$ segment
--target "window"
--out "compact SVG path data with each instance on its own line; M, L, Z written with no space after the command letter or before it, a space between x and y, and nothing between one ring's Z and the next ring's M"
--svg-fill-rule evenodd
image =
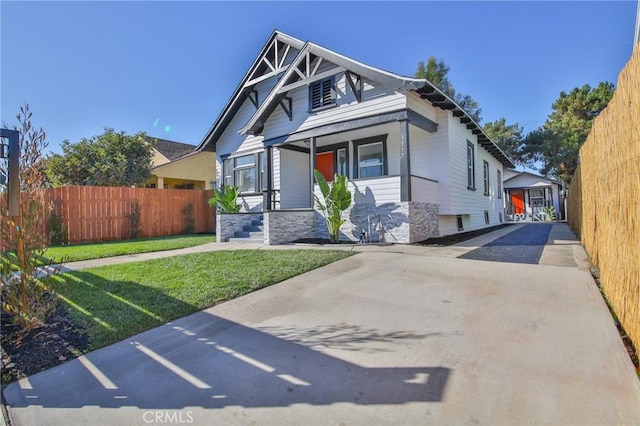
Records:
M370 144L358 146L358 176L363 178L383 176L383 158L382 141Z
M386 141L387 135L379 136L353 141L355 150L354 157L355 168L354 173L354 178L368 178L388 175L387 166L387 162Z
M335 105L334 76L329 78L312 83L309 87L309 109L314 110Z
M458 231L463 231L464 229L463 224L463 220L461 215L457 215L456 218L457 223L457 227Z
M319 147L316 152L316 168L325 178L329 182L333 180L335 174L348 176L348 171L349 169L347 151L348 143L346 142Z
M474 148L473 144L467 140L467 167L468 185L468 189L475 190L475 167Z
M533 189L531 190L530 191L530 197L531 205L534 207L544 207L545 203L544 196L544 189Z
M499 170L497 170L497 198L500 199L502 198L502 193L503 191L502 186L502 182L501 171Z
M239 192L243 193L259 192L261 188L260 183L264 181L265 172L264 171L264 152L251 154L224 160L223 165L223 184L238 187Z
M489 165L487 161L483 160L483 175L484 191L484 195L489 195L490 193L489 171Z
M339 175L348 176L348 168L347 153L346 148L342 148L337 150L336 163L337 167L335 172Z
M489 210L488 212L488 210L484 210L484 214L485 224L490 224Z

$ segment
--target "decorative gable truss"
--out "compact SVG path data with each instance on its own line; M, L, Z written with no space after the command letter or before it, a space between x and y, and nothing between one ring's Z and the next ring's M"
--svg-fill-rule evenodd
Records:
M277 85L268 96L245 127L238 132L242 134L259 134L267 118L279 105L292 121L292 100L288 93L300 87L312 85L317 82L333 77L344 72L348 87L354 95L357 102L362 102L362 96L364 89L364 79L368 77L357 71L359 67L354 67L354 61L312 43L307 42L298 55L289 66ZM335 92L331 95L335 98Z
M261 82L286 71L289 67L287 59L292 57L291 53L297 52L297 49L292 48L291 44L285 42L277 37L275 37L268 46L249 76L249 80L245 83L245 87L252 87Z
M304 45L304 42L276 30L272 34L239 84L223 110L198 146L197 150L215 150L215 144L247 98L258 109L261 102L256 86L260 83L286 72L289 68L292 62Z

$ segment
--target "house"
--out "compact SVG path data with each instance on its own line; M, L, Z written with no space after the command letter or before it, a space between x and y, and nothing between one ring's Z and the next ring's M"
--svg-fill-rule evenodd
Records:
M556 180L525 171L518 171L511 169L507 169L504 173L505 207L507 220L512 221L542 221L551 219L545 212L546 208L553 207L556 213L555 219L564 219L564 195L562 183Z
M212 152L199 152L195 150L197 146L163 139L148 137L149 141L153 144L153 153L151 177L146 183L146 187L165 189L214 189L216 177L215 168L216 155Z
M367 65L311 42L304 42L276 30L270 37L196 150L217 152L218 181L239 187L244 214L220 214L217 221L218 242L241 236L262 240L269 245L302 239L327 237L324 219L314 207L314 193L319 193L312 171L318 168L330 182L335 173L348 175L353 196L352 206L345 214L347 221L341 228L341 239L411 243L435 237L492 226L503 222L502 178L504 169L514 167L513 163L484 133L480 126L453 101L427 80L402 76Z

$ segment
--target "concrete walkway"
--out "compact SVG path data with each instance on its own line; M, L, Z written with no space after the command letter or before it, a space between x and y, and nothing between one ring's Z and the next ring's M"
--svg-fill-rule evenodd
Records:
M501 236L522 229L518 225L448 248L405 246L361 246L345 248L364 252L248 295L148 331L8 386L4 391L12 425L139 424L366 424L638 424L640 420L640 384L606 307L584 263L585 255L564 224L554 224L538 265L464 260L457 257ZM244 245L213 244L200 249L267 248Z

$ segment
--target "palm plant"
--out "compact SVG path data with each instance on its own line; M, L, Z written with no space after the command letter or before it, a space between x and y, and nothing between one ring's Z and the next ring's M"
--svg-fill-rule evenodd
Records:
M239 213L241 206L237 202L239 191L238 187L227 185L223 185L219 188L214 189L214 197L208 200L208 202L211 207L218 207L221 213Z
M340 226L347 221L342 218L342 212L349 208L351 201L351 194L348 189L348 180L347 176L335 174L333 182L330 187L322 174L318 170L314 170L314 175L315 179L318 184L324 200L324 203L314 192L314 196L317 206L321 211L327 223L330 239L332 243L337 243L339 239Z

